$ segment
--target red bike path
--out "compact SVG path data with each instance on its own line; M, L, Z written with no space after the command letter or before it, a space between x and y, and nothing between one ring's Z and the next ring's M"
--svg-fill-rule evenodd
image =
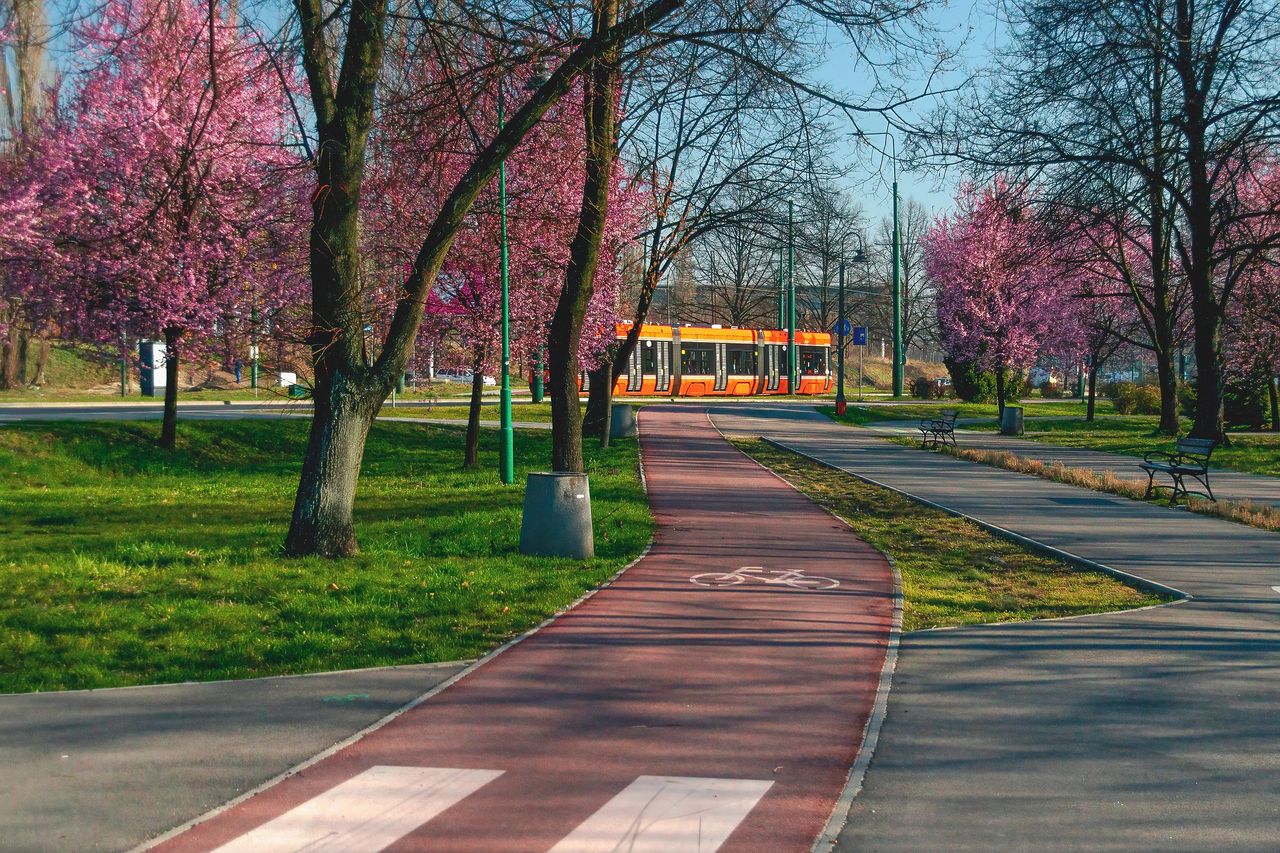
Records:
M862 744L894 629L896 585L888 562L839 521L725 442L700 409L647 407L640 416L644 468L658 531L649 553L610 585L449 686L346 747L153 846L162 851L268 851L283 850L580 853L615 851L799 853L809 851L832 815ZM797 571L838 581L831 590L753 580L713 588L690 582L693 575L744 568Z

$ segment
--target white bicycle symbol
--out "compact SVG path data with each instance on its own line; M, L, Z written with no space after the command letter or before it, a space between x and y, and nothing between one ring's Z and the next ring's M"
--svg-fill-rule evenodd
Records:
M754 582L772 585L783 585L798 589L811 590L825 590L839 587L839 582L832 578L820 576L809 576L798 570L767 570L759 566L745 566L730 572L712 572L695 575L690 578L691 583L706 587L721 587L737 585L746 582Z

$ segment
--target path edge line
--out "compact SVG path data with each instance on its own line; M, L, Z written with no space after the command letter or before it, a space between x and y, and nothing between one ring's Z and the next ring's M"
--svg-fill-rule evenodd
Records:
M449 688L506 651L537 633L611 585L648 555L655 542L656 529L640 553L607 579L585 592L571 603L521 634L475 660L459 672L367 726L307 759L279 773L236 797L130 849L127 853L143 853L199 825L212 819L354 744ZM644 451L642 438L638 430L637 443L639 450L637 462L642 490L647 500L648 488L644 468Z
M811 853L826 853L837 845L840 832L847 823L852 804L860 792L878 743L880 732L887 715L888 699L896 669L903 613L903 590L900 570L892 556L858 536L858 538L882 556L890 567L893 584L893 610L890 632L871 710L864 726L857 752L848 772L845 783L822 830L811 846ZM781 481L846 527L857 536L857 532L849 522L809 496L780 474L752 457L732 442L712 419L711 412L706 410L707 421L728 444L753 463Z
M999 537L1047 555L1061 559L1078 567L1103 573L1124 581L1140 589L1158 594L1170 596L1175 600L1147 607L1159 607L1182 603L1193 598L1191 594L1165 584L1106 565L1055 547L914 494L876 480L858 472L833 464L775 439L760 435L761 440L776 447L796 454L825 467L857 478L867 483L890 490L924 506L970 522Z

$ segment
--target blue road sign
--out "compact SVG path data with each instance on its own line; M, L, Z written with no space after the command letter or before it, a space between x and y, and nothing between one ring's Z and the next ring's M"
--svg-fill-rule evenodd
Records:
M853 327L853 345L866 345L868 340L868 329L864 326Z
M846 318L842 318L837 321L835 328L835 334L843 336L848 336L851 331L851 322Z

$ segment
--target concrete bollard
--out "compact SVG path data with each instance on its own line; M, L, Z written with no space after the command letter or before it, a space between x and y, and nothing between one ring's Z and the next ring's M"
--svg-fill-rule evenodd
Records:
M637 424L634 407L629 404L614 404L611 409L610 428L610 438L629 438L638 436Z
M594 545L588 476L578 472L528 473L520 537L520 553L528 555L588 559L594 557Z
M1000 432L1004 435L1022 435L1024 432L1024 427L1023 408L1018 406L1006 406L1003 411Z

